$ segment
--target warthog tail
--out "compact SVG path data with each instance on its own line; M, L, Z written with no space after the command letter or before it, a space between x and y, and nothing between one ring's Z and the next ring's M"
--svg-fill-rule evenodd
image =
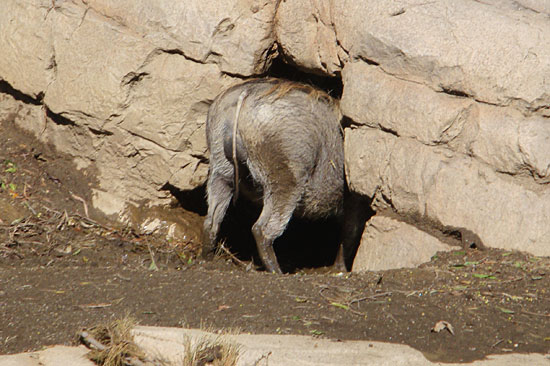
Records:
M238 124L241 109L245 99L248 95L248 93L245 89L239 96L236 108L234 123L233 127L232 144L232 157L234 168L234 188L233 203L235 206L239 193L239 169L236 150L237 148L237 142L236 144Z

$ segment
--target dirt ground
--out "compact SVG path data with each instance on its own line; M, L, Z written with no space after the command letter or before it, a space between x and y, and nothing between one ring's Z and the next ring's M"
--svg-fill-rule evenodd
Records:
M250 259L238 260L225 253L211 262L203 262L196 257L201 244L194 241L181 243L138 233L134 230L101 219L91 208L89 188L94 184L93 173L73 170L70 160L15 127L11 121L0 122L0 353L13 353L38 349L50 344L74 344L76 331L105 321L131 315L144 325L200 327L237 330L254 333L299 334L342 341L347 340L370 340L407 344L423 352L429 360L448 362L465 362L483 358L487 354L514 352L550 353L550 259L514 252L472 249L438 254L420 268L353 274L330 273L324 268L300 268L300 264L292 266L293 274L277 275L256 271ZM439 332L432 331L436 324L448 326ZM182 215L198 216L179 207Z

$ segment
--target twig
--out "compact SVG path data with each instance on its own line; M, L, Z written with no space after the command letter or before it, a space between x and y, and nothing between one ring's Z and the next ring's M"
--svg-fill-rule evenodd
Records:
M330 288L327 286L323 286L325 287L321 287L321 289L319 291L319 295L324 299L329 302L332 302L332 299L330 299L326 296L323 293L324 290L328 290Z
M387 314L387 318L388 317L394 321L394 323L399 324L399 323L395 317L390 313L385 313Z
M108 347L104 345L93 337L86 331L79 332L80 341L88 348L92 349L92 348L96 349L100 351L104 351L108 349ZM124 358L124 364L130 366L146 366L159 365L153 361L148 360L142 361L137 357L133 356Z
M36 212L27 201L24 201L24 203L29 209L33 214L35 217L37 214Z
M121 275L118 273L114 275L116 276L116 277L122 280L127 281L131 281L131 278L125 277Z
M232 261L241 266L244 268L245 268L249 265L247 263L239 259L225 247L224 243L221 243L221 244L219 247L222 251L230 257Z
M357 315L363 316L367 315L367 313L361 312L352 308L350 307L352 306L348 306L348 310L354 314Z
M54 212L52 213L59 215L61 214L61 212L56 210L44 205L42 205L43 208L50 212Z
M497 340L497 342L496 342L491 346L492 348L496 347L496 346L504 341L504 339L499 339L501 340Z
M520 281L524 279L523 275L522 277L516 277L509 280L505 280L498 282L502 284L503 283L508 283Z
M66 210L65 210L58 225L56 227L57 230L62 230L64 226L68 221L68 215Z
M154 270L158 271L158 266L157 266L155 261L153 252L149 243L147 243L148 250L151 258L151 264L149 268Z
M97 340L91 336L88 332L84 331L83 331L79 333L79 337L81 341L86 347L90 348L94 348L100 351L104 351L107 347Z
M79 201L83 203L85 214L86 218L89 218L88 211L88 209L86 201L82 198L76 195L71 192L70 193L72 198Z
M524 310L521 310L522 313L529 315L545 317L550 317L550 314L544 314L532 312Z
M44 246L44 243L37 241L32 241L18 240L17 239L16 244L26 244L31 245Z
M24 184L23 192L23 196L26 200L27 199L29 198L27 194L27 183Z
M134 357L126 357L124 361L128 366L143 366L156 365L156 364L149 361L144 362L139 359L140 358Z
M381 293L356 299L350 301L350 305L351 304L369 299L374 300L379 297L391 296L393 292L389 291L387 292Z
M77 305L81 308L84 309L88 308L89 309L95 309L104 308L112 306L112 304L108 303L101 303L97 304L93 304Z
M94 227L94 226L102 229L107 231L114 230L101 224L96 221L91 219L88 217L84 217L78 214L73 214L72 217L75 217L79 219L80 223L80 225L86 228ZM86 224L83 223L85 222Z

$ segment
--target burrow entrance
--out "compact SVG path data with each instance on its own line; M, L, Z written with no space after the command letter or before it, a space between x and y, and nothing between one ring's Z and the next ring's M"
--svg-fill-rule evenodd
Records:
M335 260L341 235L341 224L337 218L332 218L314 221L293 217L284 233L274 242L274 248L280 265L283 271L291 273L301 269L331 266ZM240 197L235 205L230 205L223 222L218 240L238 258L245 261L254 260L254 264L261 264L251 230L261 211L260 207ZM304 72L284 62L281 58L276 58L265 76L281 78L311 85L323 90L336 99L340 99L343 91L341 77L327 77ZM204 217L207 210L205 185L192 191L182 192L170 186L170 190L184 209L195 212ZM365 209L365 220L372 215L367 205Z

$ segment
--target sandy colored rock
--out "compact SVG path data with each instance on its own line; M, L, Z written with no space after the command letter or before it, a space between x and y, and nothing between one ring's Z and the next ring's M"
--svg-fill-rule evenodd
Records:
M340 53L346 53L351 60L360 59L378 65L388 73L429 86L438 91L461 92L481 100L497 104L515 104L524 107L546 106L550 97L548 86L543 81L550 71L550 52L546 46L550 37L547 14L549 6L542 0L529 0L518 2L513 0L480 2L442 0L428 3L419 3L413 0L398 3L388 2L346 0L323 2L309 1L304 3L288 2L280 7L279 14L298 14L298 20L293 23L289 20L278 23L278 34L286 53L296 64L308 66L316 63L315 70L327 70L326 65L335 58L327 58L323 65L312 55L335 54L333 42L317 41L320 27L328 27L327 34L335 34ZM313 39L317 42L306 42Z
M427 85L438 91L460 92L472 96L477 100L502 105L512 104L522 108L536 109L550 104L550 84L545 82L550 74L550 29L547 17L521 7L513 9L509 5L513 1L504 1L490 5L478 2L442 0L423 4L413 0L401 3L370 1L359 4L356 0L333 2L332 18L340 43L350 54L351 58L365 59L378 64L386 73Z
M548 181L550 169L550 124L547 119L541 116L527 116L513 108L492 106L476 102L469 98L459 97L437 92L423 85L399 79L382 71L377 67L360 62L347 63L343 70L344 91L341 102L343 113L357 123L386 131L390 131L400 137L408 137L413 138L427 145L447 145L449 149L471 155L480 161L489 164L497 171L516 175L527 174L533 176L539 184Z
M341 69L343 60L348 58L338 45L335 30L331 23L331 2L319 0L308 0L306 1L284 1L279 3L275 25L278 43L284 56L300 67L318 73L327 74L333 76Z
M516 110L509 108L503 108L481 105L478 109L477 117L473 125L468 127L475 131L466 142L465 151L471 154L481 161L490 165L498 172L503 172L513 175L520 175L524 174L532 176L538 184L550 181L550 125L547 118L536 116L526 117Z
M353 341L337 342L327 339L318 339L306 336L284 335L257 335L239 334L222 336L200 330L175 328L145 327L140 326L133 330L136 343L153 357L160 355L172 365L179 365L184 357L186 339L190 339L192 344L202 339L210 339L215 342L221 340L240 346L238 365L268 365L272 366L305 365L368 365L393 366L397 365L420 366L437 365L428 360L418 351L404 345L366 341ZM43 351L16 355L0 356L0 366L42 366L65 365L82 366L95 365L91 361L84 358L87 351L83 346L77 347L56 346ZM528 364L533 366L548 365L548 356L537 354L506 354L502 355L490 355L485 359L466 364L447 364L451 366L465 365L482 366L507 366Z
M550 255L550 229L546 223L550 220L550 191L529 184L523 185L493 171L490 167L462 154L456 154L444 148L426 146L409 139L402 139L374 129L358 129L346 131L345 148L348 179L353 190L375 198L374 204L379 207L386 207L391 204L398 212L423 216L447 226L466 228L478 235L486 246L497 248L523 250L538 255Z
M0 356L0 366L56 366L63 365L86 366L91 366L96 365L91 360L87 359L86 355L89 351L85 346L73 347L58 345L41 351L14 355Z
M208 339L214 342L222 341L239 346L238 366L251 365L289 366L312 365L336 366L343 365L367 365L394 366L398 365L417 366L427 366L439 364L430 362L418 351L404 345L369 341L349 341L337 342L333 340L293 335L270 335L236 334L220 335L194 329L151 327L138 326L133 331L136 344L152 357L160 356L172 365L180 365L184 356L186 342L193 344L201 340ZM88 350L84 346L76 347L56 346L39 352L0 356L0 366L44 366L63 365L84 366L95 364L84 357ZM486 359L464 364L448 363L449 366L469 365L480 366L547 365L549 356L538 354L504 354L502 355L490 355Z
M472 111L475 104L472 100L435 92L428 87L396 78L384 72L380 68L361 62L347 63L342 72L344 88L341 104L343 113L358 123L371 127L393 132L399 136L412 137L426 144L432 145L446 143L457 137L462 131L466 122L476 116Z
M447 251L455 249L427 233L422 231L411 225L385 216L376 215L367 222L353 265L352 272L374 271L403 268L412 268L429 261L433 255L440 251Z
M123 3L93 1L87 5L69 2L58 3L52 8L50 2L40 7L14 0L10 0L5 6L14 11L1 14L14 30L0 34L0 49L26 62L16 62L11 56L0 60L0 78L31 98L43 98L44 105L30 104L24 99L2 111L1 115L16 114L16 124L35 133L41 140L54 144L58 150L73 155L78 168L96 168L99 184L94 206L125 221L128 217L125 207L146 202L151 205L166 203L171 195L162 188L169 184L181 190L194 189L205 181L207 172L204 124L209 103L222 90L240 80L223 74L222 69L228 72L248 74L263 71L269 63L265 55L272 43L270 19L274 16L274 3L241 2L241 10L232 6L222 7L197 4L185 8L185 21L170 26L183 10L168 3L157 3L153 6L131 2ZM196 39L201 39L203 56L193 54L199 49L189 49ZM206 26L197 28L195 16L200 13ZM243 38L247 39L247 49L233 46ZM260 27L262 31L252 31L250 27ZM195 40L189 33L196 29ZM223 32L219 21L227 26ZM152 15L147 23L140 21ZM164 23L153 20L164 18ZM235 50L242 50L237 56Z
M223 72L245 76L263 73L270 66L272 57L277 55L273 46L275 39L273 32L273 20L276 9L276 1L250 0L215 2L207 2L200 0L194 0L182 2L175 2L168 0L160 0L155 2L126 0L92 0L87 2L88 7L130 29L160 49L180 54L200 64L214 64Z
M426 3L410 0L402 3L352 0L320 2L311 0L306 2L283 2L278 12L277 34L286 56L299 66L332 75L349 61L359 60L375 65L388 74L426 86L438 92L470 96L476 100L499 105L512 105L522 110L547 115L550 102L550 88L545 81L550 75L550 50L546 46L550 40L550 28L548 24L548 5L542 0L528 0L520 2L511 0L480 2L442 0Z
M333 340L293 335L272 335L236 334L219 336L215 334L199 330L155 327L135 327L134 336L137 344L153 355L159 353L176 363L181 360L183 351L182 346L187 336L193 342L206 338L214 340L221 339L241 346L240 356L237 365L268 365L272 366L285 365L368 365L393 366L397 365L420 366L427 366L436 364L429 361L418 351L404 345L366 341L349 341L337 342ZM545 365L548 360L544 355L534 354L528 355L513 354L509 355L488 356L486 360L477 361L470 364L477 366L509 366L527 363L534 366ZM447 364L456 366L466 364Z
M9 83L11 87L33 98L39 99L43 95L55 76L55 62L52 33L48 18L51 1L44 0L28 2L5 0L2 4L2 10L0 14L0 23L2 27L0 34L0 75L0 80Z
M50 110L70 120L65 122L87 127L99 134L107 134L111 132L116 117L124 107L129 90L130 82L140 67L155 50L154 46L121 27L110 23L93 11L69 2L63 2L48 17L50 23L55 51L56 73L45 94L44 101Z

